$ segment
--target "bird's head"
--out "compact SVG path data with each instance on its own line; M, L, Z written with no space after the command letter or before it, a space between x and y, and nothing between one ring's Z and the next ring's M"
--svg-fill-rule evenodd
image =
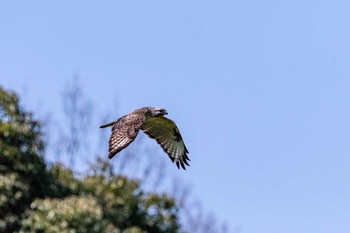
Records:
M148 112L150 116L161 116L166 115L168 114L166 110L162 108L156 107L152 107L148 109Z

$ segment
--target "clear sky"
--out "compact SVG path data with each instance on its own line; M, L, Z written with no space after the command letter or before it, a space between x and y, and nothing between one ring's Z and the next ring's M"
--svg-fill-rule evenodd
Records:
M350 1L297 0L293 1L180 1L158 1L0 1L0 84L17 91L28 108L56 112L61 111L61 98L59 94L67 79L78 73L85 90L96 106L96 114L109 111L113 120L117 113L125 113L143 106L161 106L168 110L170 118L176 121L190 152L191 166L186 172L176 170L173 164L165 163L190 183L206 209L212 211L219 219L227 221L231 227L239 227L243 233L321 233L350 232Z

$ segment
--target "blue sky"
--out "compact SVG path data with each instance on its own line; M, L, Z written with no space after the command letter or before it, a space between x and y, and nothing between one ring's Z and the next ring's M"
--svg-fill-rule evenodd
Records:
M32 109L57 113L61 111L61 92L65 82L77 72L86 93L94 102L96 116L107 111L111 112L111 119L118 117L113 111L122 114L143 106L161 106L168 110L170 118L176 121L190 152L191 167L179 175L189 182L206 209L211 210L219 219L227 221L231 227L239 227L243 233L267 232L274 233L319 233L350 232L350 42L350 1L273 1L99 1L95 3L83 1L35 2L0 1L0 84L20 93L24 104ZM166 163L171 169L175 165Z

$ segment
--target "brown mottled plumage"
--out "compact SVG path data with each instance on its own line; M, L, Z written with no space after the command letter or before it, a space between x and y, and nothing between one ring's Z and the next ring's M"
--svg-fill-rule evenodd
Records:
M112 132L109 141L108 159L111 159L116 154L128 146L136 137L140 129L151 138L155 139L157 142L168 155L172 161L176 163L177 167L185 169L185 165L189 165L187 161L190 161L187 155L188 151L184 143L181 135L175 123L171 120L163 116L168 113L165 109L154 107L143 107L145 108L138 109L124 116L113 122L100 126L102 128L112 126Z

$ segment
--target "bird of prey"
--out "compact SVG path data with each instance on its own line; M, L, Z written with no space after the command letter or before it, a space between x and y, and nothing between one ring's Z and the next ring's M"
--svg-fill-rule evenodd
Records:
M163 116L169 113L164 109L156 107L145 107L136 110L110 123L100 126L100 128L103 128L112 126L111 135L109 141L108 158L111 159L119 152L128 146L136 137L140 129L151 138L155 139L157 142L168 155L172 162L176 164L179 170L180 166L186 171L185 165L189 165L187 161L191 161L186 153L189 153L185 145L179 130L174 122Z

